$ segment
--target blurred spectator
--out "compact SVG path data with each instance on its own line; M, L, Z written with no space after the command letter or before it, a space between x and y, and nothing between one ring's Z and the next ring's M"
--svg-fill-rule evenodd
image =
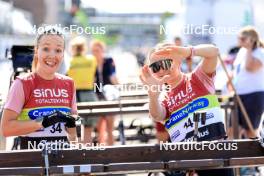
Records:
M97 64L96 58L94 56L90 55L86 55L87 49L87 44L85 38L81 37L77 37L72 40L70 44L71 46L72 57L73 57L70 63L70 67L67 73L70 77L74 80L76 88L76 94L77 102L85 102L96 101L98 100L93 88L94 88L95 76ZM92 131L95 126L97 122L97 117L93 117L95 118L83 119L83 131L82 129L83 135L83 142L86 143L92 143Z
M264 65L263 67L264 61L264 52L263 45L260 40L259 35L256 30L252 27L248 26L248 27L243 28L240 32L238 36L239 44L241 48L238 53L236 59L234 63L234 82L237 92L241 99L250 118L252 124L255 131L251 132L242 114L239 108L239 122L242 127L246 130L247 137L252 138L257 137L258 128L260 123L262 114L264 109Z
M230 78L233 78L233 74L232 70L234 69L234 62L240 49L240 46L236 46L229 49L228 54L224 60L224 64L225 64L229 74ZM215 78L219 80L217 81L222 84L225 82L227 82L226 86L221 86L221 89L222 93L233 92L232 87L228 79L224 81L223 75L224 71L221 65L220 64L217 71L218 76ZM220 72L221 70L221 74Z
M141 51L137 51L135 54L135 55L137 59L137 61L140 67L142 67L144 65L146 57L145 56Z
M97 60L96 81L97 87L99 87L107 85L113 85L118 84L118 81L116 76L115 65L113 59L110 57L105 57L105 45L102 41L95 40L91 42L90 46L92 53L96 58ZM106 143L109 145L113 145L114 143L113 130L114 132L114 117L109 115L107 117L105 116L100 118L97 127L99 135L99 143ZM97 94L100 100L107 100L107 98L102 90L97 89ZM107 136L107 139L105 139L105 136ZM105 125L106 127L106 132L105 129Z
M177 36L177 37L174 38L174 42L176 46L182 46L182 39L181 38Z
M239 53L240 47L241 46L235 46L231 48L230 49L228 52L228 54L224 61L226 65L230 65L233 66L233 64L237 55L238 51Z

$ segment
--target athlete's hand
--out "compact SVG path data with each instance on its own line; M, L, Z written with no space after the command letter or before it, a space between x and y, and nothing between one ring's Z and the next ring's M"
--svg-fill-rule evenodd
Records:
M77 119L67 113L59 111L56 112L57 117L63 120L64 123L65 121L65 127L70 128L75 128L76 126L76 124L75 123Z
M187 47L182 47L173 45L170 45L162 47L155 51L152 55L152 57L168 58L173 59L173 63L176 64L180 64L184 58L191 56L191 48Z
M42 121L42 125L45 129L46 128L60 122L64 122L66 127L71 128L72 128L76 127L75 122L75 118L74 118L71 116L65 113L60 111L56 111L56 112L52 114L47 116L43 116Z
M80 120L80 118L78 115L76 118L72 116L68 115L65 119L66 122L65 127L70 128L75 128L76 126L76 122Z
M150 72L150 70L148 66L146 65L144 65L142 69L142 71L140 75L140 78L143 84L149 86L149 90L153 90L156 88L154 87L155 85L157 89L161 89L161 86L166 83L169 78L169 75L166 75L164 76L160 79L157 78L153 76Z

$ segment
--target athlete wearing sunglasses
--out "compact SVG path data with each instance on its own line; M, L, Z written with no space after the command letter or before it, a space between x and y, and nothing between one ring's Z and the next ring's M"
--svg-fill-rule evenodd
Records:
M154 86L161 86L165 84L169 85L171 89L164 93L165 97L157 90L149 89L148 93L150 101L149 108L150 116L156 121L163 123L170 136L171 142L192 141L193 139L194 127L193 116L194 112L201 110L206 111L208 117L205 124L198 124L199 133L197 139L198 141L223 139L226 135L224 123L224 117L219 105L218 98L214 95L215 91L213 77L214 79L217 62L218 49L213 45L208 44L193 46L195 47L181 47L170 44L162 44L151 50L148 56L149 64L143 67L140 77L143 84L151 87ZM200 63L194 71L188 74L181 72L180 66L184 58L195 56L199 56L203 58ZM199 176L215 175L222 176L232 176L233 174L232 169L220 169L218 170L207 170L197 171Z
M156 73L160 71L160 69L167 70L169 70L171 67L172 63L172 59L164 59L166 60L161 60L153 63L148 67L152 69L153 73Z

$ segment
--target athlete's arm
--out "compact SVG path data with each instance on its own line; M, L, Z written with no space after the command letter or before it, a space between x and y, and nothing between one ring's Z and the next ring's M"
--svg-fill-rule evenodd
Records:
M71 141L76 141L76 128L66 128L66 130L68 134L68 140Z
M156 56L170 58L178 62L181 62L183 58L187 58L193 55L203 57L204 59L202 60L201 67L203 71L207 74L211 74L215 72L217 64L218 48L213 45L209 44L203 44L192 47L182 47L171 45L163 47L158 50L151 55L158 55Z
M71 115L73 115L73 117L77 116L78 114L77 108L76 97L76 91L73 92L73 97L71 107ZM68 140L71 141L76 141L76 128L66 128L66 130L68 134ZM73 90L75 90L75 86L73 86Z
M154 86L160 86L164 84L169 77L167 76L165 76L161 79L156 78L151 74L149 69L147 65L145 65L144 67L143 65L142 71L140 75L140 78L143 84L149 86L149 92L148 90L149 100L149 111L151 118L156 121L162 121L165 119L166 113L165 107L162 106L158 100L159 98L160 93L158 90L154 91L150 91L152 90L151 87Z
M164 107L162 106L158 100L159 98L159 94L161 93L155 92L150 92L148 93L149 97L149 113L151 118L153 118L153 120L158 121L162 121L164 120L166 115L166 111Z
M42 128L42 126L41 122L37 122L32 120L28 121L21 121L17 120L17 118L19 114L16 112L12 110L6 109L4 109L2 118L1 123L1 129L3 136L7 137L10 136L14 136L25 135L29 133L33 132Z
M41 122L31 121L33 120L27 121L23 121L17 120L18 116L19 116L21 111L24 104L24 95L23 86L20 80L16 79L13 83L9 91L8 97L6 102L2 116L1 125L1 130L3 134L5 137L12 136L24 135L35 131L41 128L42 128L42 126Z
M201 62L201 68L205 73L210 75L216 71L217 61L217 57L219 53L218 48L213 45L209 44L201 44L203 45L198 45L194 47L194 53L196 56L200 56L204 58Z

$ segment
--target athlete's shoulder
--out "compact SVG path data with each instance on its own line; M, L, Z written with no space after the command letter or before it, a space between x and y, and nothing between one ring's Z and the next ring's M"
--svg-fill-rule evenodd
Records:
M16 80L17 79L18 79L22 81L31 81L35 78L35 74L32 72L30 73L26 73L22 75L17 76Z
M73 79L71 77L58 73L55 74L56 79L62 80L65 81L73 81Z

